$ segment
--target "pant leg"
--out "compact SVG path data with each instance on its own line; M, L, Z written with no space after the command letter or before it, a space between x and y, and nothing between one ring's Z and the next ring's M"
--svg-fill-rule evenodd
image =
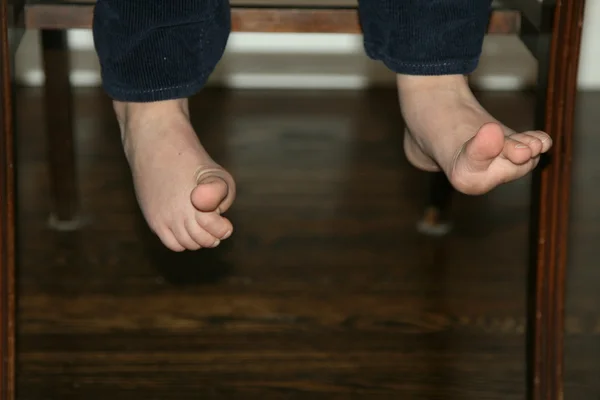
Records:
M101 66L103 85L107 93L115 100L135 102L148 102L190 97L201 89L223 54L230 32L230 10L228 0L98 0L95 8L93 26L94 42Z
M397 73L411 75L435 75L468 74L474 71L478 63L491 10L491 0L359 0L360 19L363 27L365 50L370 58L381 61L389 68Z

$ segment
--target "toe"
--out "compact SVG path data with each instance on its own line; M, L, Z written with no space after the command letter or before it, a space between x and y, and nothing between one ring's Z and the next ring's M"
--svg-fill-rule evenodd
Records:
M511 135L510 139L517 141L529 147L531 151L531 157L536 157L541 154L543 150L544 144L540 138L535 135L531 134L527 133L519 133Z
M542 149L541 147L540 153L544 153L548 151L552 146L553 142L551 137L546 133L542 131L530 131L525 133L528 135L537 138L542 144Z
M200 168L196 173L196 179L197 185L191 193L191 200L193 205L200 211L207 212L216 211L220 213L226 212L232 204L235 197L235 183L231 175L221 168L208 168L204 169Z
M505 136L501 126L496 123L488 123L483 125L474 137L467 141L462 151L463 158L467 164L467 168L472 171L477 172L486 170L494 159L500 155L504 146Z
M221 216L216 213L208 213L196 212L196 220L199 226L214 237L223 240L227 238L232 234L233 228L231 222L226 218Z
M189 235L200 247L207 248L212 248L218 246L220 240L216 238L205 230L192 218L186 220L185 225Z
M227 196L228 188L226 182L219 178L213 177L202 182L197 185L192 192L191 197L192 203L197 210L204 212L214 212L212 211L222 212L220 205Z
M159 230L155 230L155 232L161 241L166 247L175 252L183 252L185 249L185 247L181 245L175 236L171 229L166 228Z
M181 246L188 250L197 250L201 248L201 245L196 242L189 234L184 222L182 222L172 228L175 237Z
M511 137L507 137L504 144L503 153L502 151L503 156L514 164L518 165L522 165L526 163L536 156L533 153L533 151L529 144L526 144L518 140L516 140Z

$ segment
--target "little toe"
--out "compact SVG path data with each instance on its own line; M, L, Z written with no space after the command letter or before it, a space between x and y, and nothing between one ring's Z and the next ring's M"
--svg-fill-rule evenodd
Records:
M181 245L175 236L171 229L165 228L160 231L160 232L156 230L155 232L163 244L169 249L175 252L181 252L185 251L185 247Z
M181 223L173 227L173 232L177 240L181 246L188 250L197 250L201 248L201 245L196 242L190 235L184 223Z

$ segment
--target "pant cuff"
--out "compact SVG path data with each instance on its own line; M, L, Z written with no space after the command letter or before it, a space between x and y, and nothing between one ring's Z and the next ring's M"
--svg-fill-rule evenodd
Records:
M125 102L136 102L140 103L162 101L185 98L188 98L198 93L205 85L208 77L205 78L171 87L159 88L155 88L147 90L134 90L122 88L105 81L103 83L103 87L108 96L114 100Z
M451 60L443 60L432 62L413 62L395 59L387 56L376 50L377 46L365 43L365 50L367 54L371 59L382 62L392 71L398 74L421 76L456 75L468 75L475 71L479 62L479 57L469 59Z

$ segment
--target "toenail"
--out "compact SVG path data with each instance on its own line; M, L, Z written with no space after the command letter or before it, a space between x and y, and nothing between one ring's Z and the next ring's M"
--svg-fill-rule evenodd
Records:
M549 135L542 131L538 131L540 130L536 131L543 136L542 137L540 140L543 142L545 142L551 139Z
M221 239L223 240L226 239L231 236L232 232L232 230L227 231L224 235L223 235Z
M220 243L220 241L221 240L217 239L212 246L213 248L218 246Z
M520 149L523 148L528 148L529 146L522 144L516 144L515 147L516 148Z

